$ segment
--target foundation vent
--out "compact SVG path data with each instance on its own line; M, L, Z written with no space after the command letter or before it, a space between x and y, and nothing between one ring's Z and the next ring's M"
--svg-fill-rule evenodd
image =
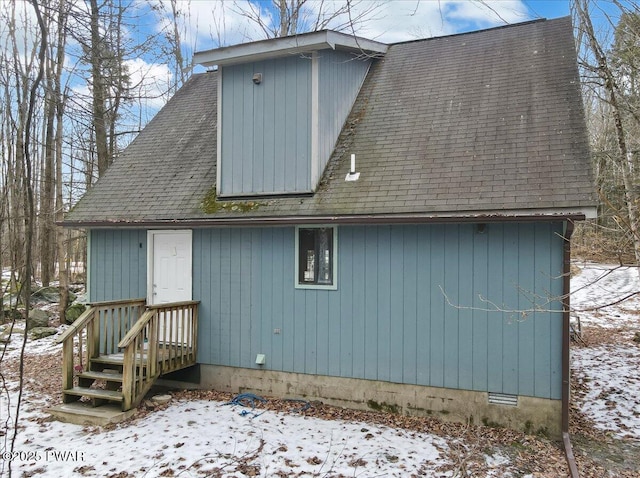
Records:
M514 395L498 393L489 392L488 397L488 402L491 404L503 405L508 406L518 406L518 396Z

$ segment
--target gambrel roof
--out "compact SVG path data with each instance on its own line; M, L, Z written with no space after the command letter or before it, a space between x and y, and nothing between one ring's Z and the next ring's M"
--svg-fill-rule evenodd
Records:
M389 45L386 54L373 63L340 136L315 194L306 196L250 198L215 203L216 163L217 71L194 75L174 96L66 217L65 225L87 226L231 223L250 221L254 223L353 221L495 220L554 215L578 218L595 214L595 199L571 22L569 18L542 20L476 32ZM356 154L360 179L354 182L345 181L352 153Z

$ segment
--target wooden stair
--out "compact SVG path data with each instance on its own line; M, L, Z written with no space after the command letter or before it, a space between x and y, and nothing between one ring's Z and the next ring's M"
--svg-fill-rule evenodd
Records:
M83 397L89 399L92 406L96 407L108 402L122 403L124 400L124 394L122 393L124 357L122 353L101 355L97 357L89 359L89 365L87 370L78 374L78 385L67 389L63 390L63 402L68 403L79 400ZM146 363L143 362L141 374L145 375Z
M155 305L147 305L143 298L92 304L57 340L63 347L62 405L50 409L50 413L60 420L78 424L91 423L98 424L115 423L131 415L160 376L195 364L197 349L198 301L189 301Z
M121 391L114 391L102 389L93 389L85 387L74 387L64 391L65 396L72 395L70 396L84 397L88 397L94 399L121 402L125 399Z

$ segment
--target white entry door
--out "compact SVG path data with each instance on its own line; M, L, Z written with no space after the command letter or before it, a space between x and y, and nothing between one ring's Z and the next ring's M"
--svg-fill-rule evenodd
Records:
M181 230L179 231L148 231L149 268L148 273L148 304L161 304L192 300L192 230ZM182 337L180 320L170 324L163 316L162 321L166 327L170 327L172 339Z

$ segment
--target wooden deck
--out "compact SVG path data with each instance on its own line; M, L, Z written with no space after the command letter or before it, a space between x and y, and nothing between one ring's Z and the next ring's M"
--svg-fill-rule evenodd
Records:
M57 341L63 343L63 400L65 404L80 400L91 403L96 408L108 403L117 403L124 412L137 406L160 375L195 365L197 353L197 338L198 302L194 301L147 306L143 298L123 301L95 303L73 323Z

